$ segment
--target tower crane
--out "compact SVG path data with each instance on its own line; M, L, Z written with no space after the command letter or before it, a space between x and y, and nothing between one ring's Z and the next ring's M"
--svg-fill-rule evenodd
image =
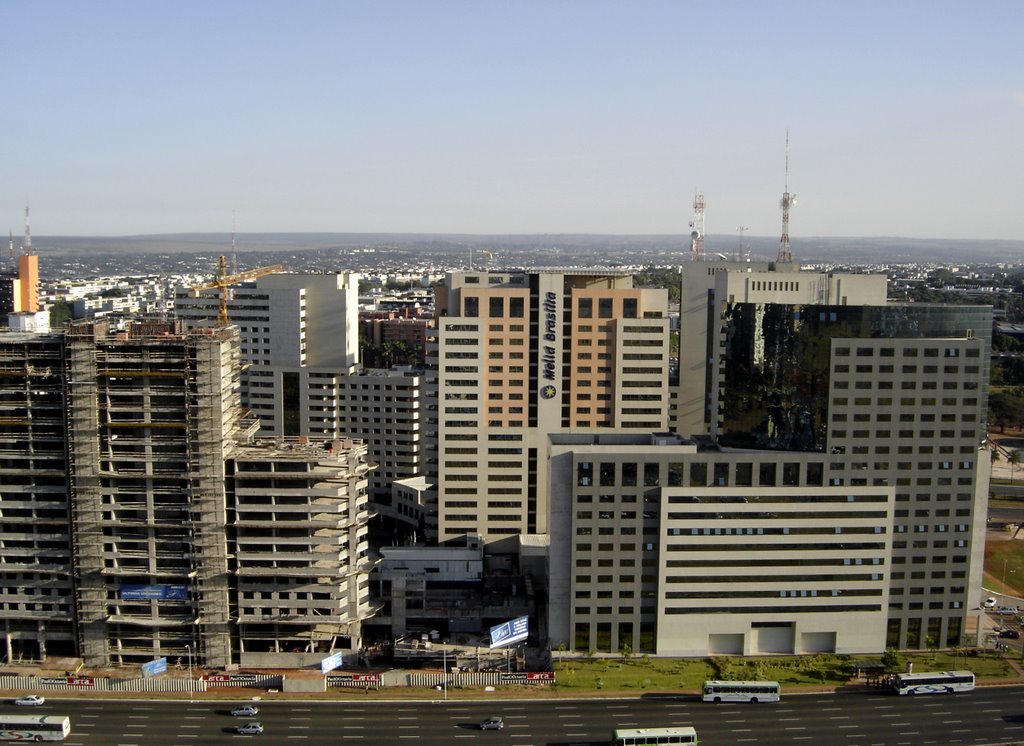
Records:
M231 274L228 273L226 256L220 255L218 266L218 272L214 279L208 282L191 286L190 295L197 298L203 290L218 289L220 294L217 325L223 327L229 324L227 305L229 298L229 289L231 285L283 271L283 267L279 265L266 266Z

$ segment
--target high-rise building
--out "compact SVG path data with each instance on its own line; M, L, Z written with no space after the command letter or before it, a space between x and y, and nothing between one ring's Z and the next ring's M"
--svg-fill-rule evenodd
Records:
M677 436L567 433L551 435L549 625L552 645L562 642L574 649L615 652L623 648L661 655L876 652L884 648L954 647L964 640L967 613L980 592L989 465L984 442L992 312L988 307L887 303L885 276L763 271L745 264L699 263L683 272Z
M495 550L511 550L520 535L548 532L547 447L552 433L620 430L650 432L666 429L668 421L668 346L667 291L634 287L630 272L611 270L548 270L523 272L462 272L449 274L437 292L436 409L427 428L436 433L439 540L445 542L480 535Z
M5 551L0 563L1 607L8 657L36 659L55 654L80 655L89 665L138 664L160 656L193 657L201 665L306 666L331 653L356 653L361 645L361 623L370 615L366 446L350 440L255 438L258 423L242 414L237 396L241 361L236 327L185 329L180 322L145 321L114 329L108 322L77 322L60 334L0 333L0 510L4 519Z
M70 541L71 499L68 490L64 391L65 347L62 335L0 332L0 507L4 545L0 557L0 618L3 624L5 661L42 659L49 655L73 655L77 650L75 622L74 575Z
M237 286L228 302L228 319L240 329L243 365L241 401L259 419L261 436L309 437L325 439L354 438L365 442L369 461L375 465L369 476L369 493L381 516L409 524L414 531L420 523L391 508L392 482L423 474L423 444L420 433L421 375L408 367L386 369L364 369L359 366L358 312L358 274L284 273L263 277ZM219 301L213 293L196 297L180 289L175 300L175 314L193 327L208 326L216 320Z

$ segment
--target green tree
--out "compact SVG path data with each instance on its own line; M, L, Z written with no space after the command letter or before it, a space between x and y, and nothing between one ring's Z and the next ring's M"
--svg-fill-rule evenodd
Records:
M61 300L56 300L50 308L50 327L56 329L61 327L66 322L72 318L72 310L70 305L66 302Z
M1014 479L1014 475L1015 467L1021 463L1021 456L1019 450L1013 450L1008 453L1007 458L1007 462L1010 466L1010 480L1012 485Z
M887 648L881 657L881 661L886 671L897 671L902 669L902 662L898 651L894 648Z

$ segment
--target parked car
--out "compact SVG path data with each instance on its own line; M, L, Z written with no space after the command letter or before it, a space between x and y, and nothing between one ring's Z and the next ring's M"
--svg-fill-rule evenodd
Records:
M37 695L25 695L14 700L14 705L29 706L34 706L43 705L45 702L45 697Z
M1003 606L997 608L995 613L1002 615L1014 615L1019 613L1019 608L1015 606Z
M235 730L238 734L248 734L246 735L263 734L264 728L260 722L249 722L236 727Z
M1015 629L1004 629L999 632L999 638L1016 639L1020 639L1020 632Z
M251 705L242 705L232 709L230 715L238 717L252 717L258 714L258 707Z
M983 603L983 607L989 609L997 607L997 599L994 597L988 597Z
M480 730L501 730L504 726L503 719L499 717L491 717L481 722L479 726Z

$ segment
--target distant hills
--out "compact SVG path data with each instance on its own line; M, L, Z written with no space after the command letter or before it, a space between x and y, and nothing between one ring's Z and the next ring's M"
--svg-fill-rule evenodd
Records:
M447 258L469 257L470 252L492 252L496 266L673 264L689 261L690 245L689 235L630 235L540 234L504 235L364 233L252 233L235 235L238 256L254 252L293 256L307 252L337 256L354 256L367 251L387 255L396 261L429 262ZM791 240L791 253L798 262L832 262L878 264L922 263L963 264L988 263L1019 263L1024 261L1024 241L943 239L800 237ZM108 237L70 236L35 236L32 241L40 257L96 260L101 255L131 255L230 254L231 234L201 233L170 234ZM705 254L710 258L737 258L741 252L738 237L710 235L705 240ZM756 259L776 259L779 238L746 236L741 254Z

